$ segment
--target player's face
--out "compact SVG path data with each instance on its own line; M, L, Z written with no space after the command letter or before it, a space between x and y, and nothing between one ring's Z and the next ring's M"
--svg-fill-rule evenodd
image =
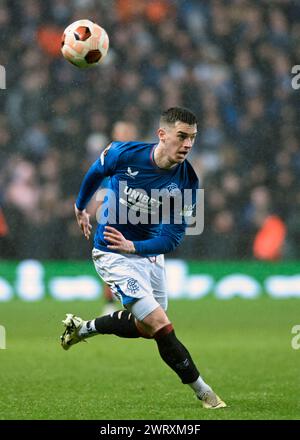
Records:
M159 129L159 137L164 146L165 153L168 157L169 161L173 163L182 163L186 158L188 154L192 148L197 134L197 128L196 124L192 125L187 124L180 121L178 121L173 125L168 126Z

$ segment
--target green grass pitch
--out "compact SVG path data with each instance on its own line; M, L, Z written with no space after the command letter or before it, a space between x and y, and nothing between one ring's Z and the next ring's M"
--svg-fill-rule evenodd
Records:
M188 386L183 386L175 374L161 361L154 341L139 339L123 339L112 336L96 336L87 343L81 343L66 352L59 346L59 337L63 328L61 322L66 312L72 312L86 319L99 315L102 306L100 302L70 302L60 303L50 299L37 303L25 303L17 300L0 304L0 324L5 326L7 349L0 349L0 419L51 419L146 420L265 419L300 419L300 350L292 350L291 343L293 326L300 323L300 300L272 300L265 297L257 300L236 300L222 301L208 298L194 301L179 300L170 302L168 315L174 324L177 335L188 348L205 379L228 404L228 408L216 411L204 410Z

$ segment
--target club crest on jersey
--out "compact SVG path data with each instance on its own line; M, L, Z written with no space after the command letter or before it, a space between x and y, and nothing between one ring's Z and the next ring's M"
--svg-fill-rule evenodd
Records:
M180 190L177 184L173 182L171 183L167 186L167 189L170 197L174 197L180 193Z
M133 278L129 278L127 282L127 288L130 293L136 293L140 288L139 284L137 280Z
M130 177L135 178L139 172L140 171L132 171L130 167L129 168L128 166L127 171L125 174Z

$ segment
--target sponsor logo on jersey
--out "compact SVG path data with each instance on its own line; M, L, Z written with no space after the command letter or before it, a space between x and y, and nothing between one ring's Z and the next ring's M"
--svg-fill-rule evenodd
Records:
M152 197L149 197L144 191L135 189L130 187L126 185L123 189L124 195L126 196L125 199L122 196L120 199L120 203L126 205L132 209L147 213L152 211L152 208L158 208L161 204L161 202Z

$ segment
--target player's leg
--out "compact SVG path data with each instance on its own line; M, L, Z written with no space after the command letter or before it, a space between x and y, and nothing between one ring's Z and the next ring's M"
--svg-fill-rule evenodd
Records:
M177 337L174 330L173 326L162 307L159 306L141 320L144 329L149 335L155 339L161 357L164 361L179 377L183 384L188 384L196 394L198 398L202 400L204 408L215 409L227 406L214 392L208 384L202 378L189 352ZM142 303L146 301L143 298L130 306L131 310L139 320L143 314L143 308Z
M130 260L123 256L113 255L102 255L105 261L97 268L104 281L110 282L106 276L104 268L110 264L112 273L115 264L118 268L118 274L114 273L113 277L118 283L112 284L127 310L120 311L88 321L84 321L73 315L67 315L65 322L66 330L62 338L62 346L66 349L85 338L98 334L114 334L120 337L132 338L143 337L155 339L161 356L168 366L174 370L181 379L184 384L189 384L207 408L219 408L225 405L202 379L188 351L177 338L172 325L163 309L153 296L150 280L150 274L153 278L154 266L149 262L143 260L140 268L141 260ZM160 294L160 302L166 306L166 302L163 300L164 294ZM128 274L135 277L128 278ZM162 289L157 290L162 293Z
M150 260L151 285L153 290L153 296L160 306L156 308L146 316L141 304L145 300L141 301L137 304L131 306L131 309L138 319L140 319L146 333L155 339L161 356L168 366L173 369L185 384L189 384L199 398L203 401L203 405L209 407L219 407L224 406L221 401L204 381L200 375L198 370L193 361L190 354L184 345L178 339L175 334L174 329L166 313L168 303L167 296L167 289L164 262L164 256L160 255Z
M63 348L67 349L74 344L83 340L88 337L98 334L113 334L120 337L131 338L145 337L155 339L161 357L164 361L180 378L183 384L187 384L193 389L197 396L202 401L205 408L220 408L226 406L212 390L203 380L188 351L175 335L174 329L165 312L158 303L148 300L148 297L144 297L127 306L132 312L125 310L114 313L110 315L100 317L90 321L84 321L73 315L67 315L66 322L69 318L69 321L66 332L70 329L70 334L66 334L62 341ZM146 312L154 307L156 308L149 312ZM135 315L141 319L135 319Z

